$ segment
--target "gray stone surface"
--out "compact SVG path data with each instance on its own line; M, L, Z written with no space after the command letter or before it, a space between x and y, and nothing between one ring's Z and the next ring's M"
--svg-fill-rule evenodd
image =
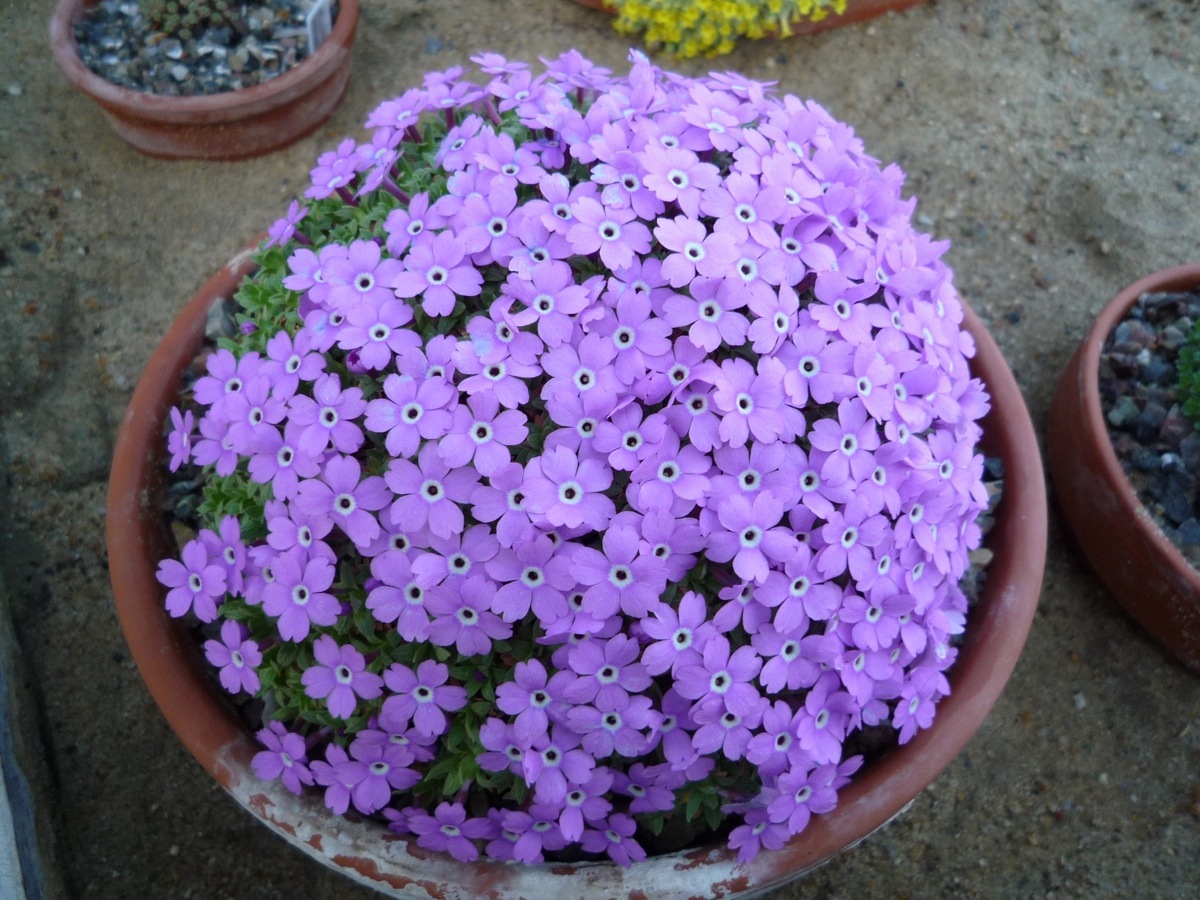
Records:
M364 899L372 895L300 856L253 821L206 776L168 731L131 663L113 611L103 540L105 475L121 412L157 339L194 289L301 191L317 153L359 128L372 106L481 49L530 60L577 47L603 65L623 69L628 45L603 16L565 0L364 0L355 76L345 102L329 125L294 147L265 158L232 164L155 161L134 154L54 68L45 39L52 0L0 3L0 466L0 558L40 714L17 723L44 735L49 773L37 800L56 820L68 895L75 898L249 900L304 897ZM1124 285L1149 271L1200 258L1200 7L1187 0L1099 3L1093 0L932 0L901 15L807 39L745 45L728 59L682 63L685 72L732 68L816 100L855 127L875 155L905 168L923 227L954 242L948 258L962 293L988 324L1015 371L1040 433L1058 374L1099 308ZM965 751L895 824L777 897L1183 897L1200 883L1200 684L1144 636L1087 571L1052 504L1050 553L1041 605L1023 658L1001 700Z

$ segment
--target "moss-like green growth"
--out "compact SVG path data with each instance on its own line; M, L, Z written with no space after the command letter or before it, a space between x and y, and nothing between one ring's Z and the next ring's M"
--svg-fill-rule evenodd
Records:
M1180 348L1176 364L1178 376L1178 401L1184 415L1200 430L1200 321L1196 322L1184 343Z
M185 41L197 37L207 29L228 26L236 28L243 23L238 4L227 0L140 0L139 4L148 20L154 28Z

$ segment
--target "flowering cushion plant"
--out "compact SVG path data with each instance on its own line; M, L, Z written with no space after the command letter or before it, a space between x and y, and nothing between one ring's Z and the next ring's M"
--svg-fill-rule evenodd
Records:
M606 0L617 12L615 29L622 34L641 34L647 44L683 58L720 55L731 52L740 38L758 39L772 33L787 37L791 34L791 29L806 21L819 22L831 14L840 15L846 12L847 0Z
M331 810L377 816L427 849L532 862L584 852L631 864L663 829L722 828L743 859L780 844L835 805L837 791L860 765L859 733L890 732L902 743L932 721L968 606L959 585L986 500L976 442L988 398L966 365L973 349L940 244L913 230L897 167L878 168L849 128L818 107L732 74L692 80L661 72L636 53L628 77L617 78L570 52L538 74L490 53L475 58L488 80L476 86L454 68L374 110L369 141L347 141L318 160L306 198L275 224L238 296L240 330L209 357L186 410L172 411L171 469L197 464L204 472L199 535L158 569L171 616L192 615L210 632L204 649L226 691L256 698L264 721L255 770L294 791L321 790Z

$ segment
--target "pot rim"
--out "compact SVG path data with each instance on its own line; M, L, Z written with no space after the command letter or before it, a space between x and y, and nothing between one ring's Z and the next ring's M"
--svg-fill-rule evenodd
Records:
M50 22L50 43L55 60L72 85L102 105L134 118L148 118L165 122L184 123L200 116L211 122L245 118L282 105L308 93L313 83L321 81L340 64L356 34L359 14L359 0L341 0L338 16L328 37L315 52L273 79L247 88L199 96L169 96L134 90L111 82L87 68L79 57L73 26L86 7L95 5L98 0L59 0Z
M422 849L380 826L330 814L318 795L296 798L277 783L266 784L255 777L249 761L259 748L204 670L200 650L179 622L167 617L154 571L171 544L155 498L165 479L163 426L178 390L179 378L201 345L205 315L216 298L230 296L252 265L249 249L212 277L190 301L154 352L138 384L117 438L108 495L107 541L111 576L120 624L142 676L171 727L204 768L243 805L276 832L322 863L376 889L410 897L415 889L437 896L550 896L561 890L560 876L569 873L603 895L681 897L758 892L787 881L848 849L898 814L943 771L976 732L1010 677L1025 643L1039 597L1045 559L1047 527L1046 490L1036 436L1019 388L997 345L965 303L963 321L978 347L971 372L985 382L993 403L983 422L985 452L1004 459L1005 492L988 542L997 550L950 678L953 691L939 702L933 725L860 771L840 793L834 812L814 817L806 830L777 851L765 851L745 865L723 843L654 857L627 870L608 862L517 866L485 858L468 865Z

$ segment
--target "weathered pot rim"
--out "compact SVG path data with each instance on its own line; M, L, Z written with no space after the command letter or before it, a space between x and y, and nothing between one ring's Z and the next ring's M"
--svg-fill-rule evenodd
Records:
M113 108L132 118L151 118L161 122L185 124L200 116L210 123L248 118L291 101L308 93L312 83L327 78L327 72L337 67L357 28L359 12L358 0L340 0L339 14L328 37L315 53L273 79L244 89L199 96L168 96L133 90L111 82L87 68L80 59L74 34L74 25L85 7L94 5L99 0L59 0L50 23L50 39L53 56L71 84L103 106Z
M1060 504L1087 558L1116 599L1155 637L1191 669L1200 673L1200 629L1200 576L1152 518L1123 470L1108 433L1099 391L1100 356L1107 338L1143 294L1200 289L1200 262L1167 268L1144 276L1121 290L1099 313L1061 376L1055 392L1048 431L1048 457ZM1114 561L1112 544L1122 544L1117 554L1131 566L1146 556L1153 560L1153 572L1128 573ZM1103 534L1090 525L1097 517L1096 490L1106 491ZM1087 468L1088 484L1079 484L1082 468ZM1078 425L1083 435L1072 432L1069 425Z
M689 897L758 892L789 880L849 848L895 816L941 773L977 730L1009 678L1024 646L1039 596L1045 558L1047 523L1046 495L1037 440L1019 388L997 346L973 312L964 305L965 322L978 347L971 371L986 382L993 403L985 423L984 450L1005 460L1005 493L989 543L996 551L980 601L973 609L958 661L950 673L953 691L939 703L935 724L859 773L840 794L837 810L814 820L781 850L764 852L745 865L723 844L659 856L626 870L609 863L515 865L488 859L464 866L443 854L429 853L377 825L349 821L327 811L318 795L297 799L278 784L258 781L249 763L258 748L212 680L206 677L199 649L177 620L167 617L154 573L159 559L170 550L169 536L155 499L165 480L163 425L178 390L180 376L201 345L205 315L216 298L229 296L252 266L248 250L211 278L177 318L145 368L119 432L109 486L107 532L110 571L120 623L142 676L171 727L206 770L262 822L316 859L358 881L396 896L469 897L551 896L562 889L555 879L572 874L571 891L597 897Z

